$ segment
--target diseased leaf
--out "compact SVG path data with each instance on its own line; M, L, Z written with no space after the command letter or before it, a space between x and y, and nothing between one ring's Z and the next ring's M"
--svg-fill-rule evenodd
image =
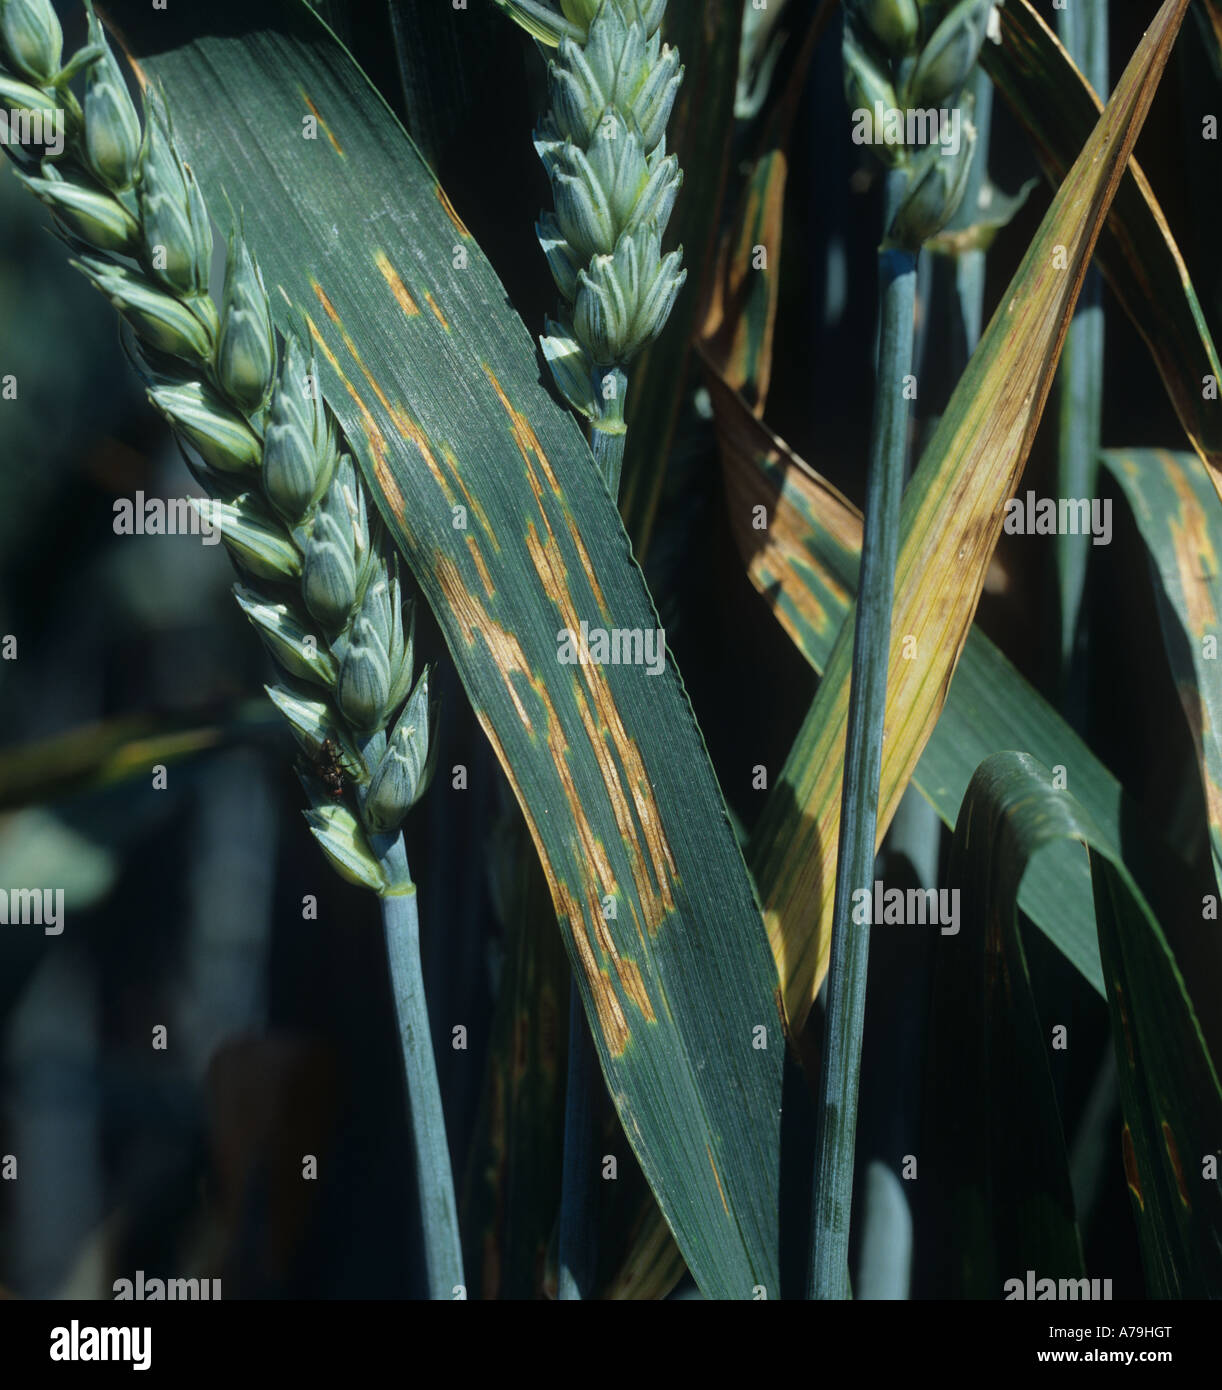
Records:
M825 671L856 586L862 519L856 508L753 416L745 403L711 372L707 375L718 431L731 526L750 580L771 606L773 614L816 672ZM952 830L973 771L985 757L1015 742L1050 764L1063 764L1073 787L1119 853L1122 811L1131 825L1140 815L1134 806L1125 806L1123 789L1058 713L1030 686L991 641L973 626L954 674L947 701L913 775L914 784ZM1058 845L1039 858L1023 879L1019 904L1101 995L1103 981L1096 937L1091 927L1091 884L1084 857ZM766 533L751 525L755 507L763 506L769 521ZM812 731L804 728L792 756L797 756Z
M776 1027L776 980L752 887L673 659L657 645L657 617L616 512L573 417L542 386L534 340L509 306L497 277L388 109L305 6L286 0L212 4L204 19L185 8L160 13L128 0L111 7L147 76L164 83L181 142L213 207L241 208L283 329L307 323L325 391L348 435L383 515L442 629L460 676L525 814L546 875L619 1117L695 1277L708 1297L750 1298L756 1285L775 1288L781 1048L753 1049L752 1027ZM628 632L633 664L565 664L564 631Z
M1146 177L1136 160L1132 160L1120 184L1094 254L1116 297L1147 344L1186 433L1222 496L1222 411L1202 394L1204 378L1222 379L1218 356L1184 260ZM1058 186L1095 127L1103 105L1056 37L1028 0L1011 0L999 10L1002 44L984 44L981 60L999 91L1032 136L1047 176Z
M709 308L702 329L703 355L716 360L729 387L749 394L754 412L761 415L770 388L774 329L778 307L784 199L788 172L787 158L781 150L771 150L756 162L744 193L734 235L723 240ZM758 247L768 259L762 264L757 258Z
M1018 485L1050 390L1065 333L1096 241L1171 49L1188 0L1166 0L1117 86L1106 113L1064 181L962 377L905 494L895 593L878 825L880 840L936 723L972 621L989 560L1002 529L1005 503ZM774 786L753 838L753 855L775 958L781 971L789 1030L800 1031L828 966L853 624L846 620L807 721L807 730Z

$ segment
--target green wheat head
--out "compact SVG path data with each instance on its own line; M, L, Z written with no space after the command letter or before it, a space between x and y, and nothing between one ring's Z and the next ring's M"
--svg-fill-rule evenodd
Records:
M230 236L224 281L214 301L209 284L214 235L197 181L176 150L169 114L157 92L146 93L143 123L90 3L89 45L61 68L62 34L49 0L0 0L0 52L13 73L0 81L0 100L37 110L66 104L67 134L63 155L17 177L52 210L61 236L76 253L72 262L111 302L124 320L123 341L153 404L174 429L191 472L209 496L193 501L204 520L217 527L241 576L234 595L281 670L281 680L267 689L313 765L300 770L311 804L306 820L334 865L348 878L384 894L405 888L389 882L374 844L395 831L431 776L427 671L413 684L413 641L395 554L319 387L312 356L294 335L278 343L261 274L240 234ZM84 96L78 103L66 82L81 72ZM347 780L356 791L357 812L342 799Z
M970 100L963 88L974 71L997 0L848 0L844 35L845 95L850 110L874 110L879 102L885 110L933 110L958 105L970 116ZM877 153L890 167L907 173L907 190L886 233L888 242L904 250L917 250L946 226L957 212L968 183L977 136L969 119L964 121L964 137L956 154L948 158L937 144L912 149L903 143L874 145Z
M518 0L498 0L530 33L558 50L549 67L550 104L535 135L535 145L551 181L555 205L535 227L561 298L558 318L547 322L542 346L559 390L574 408L606 433L623 432L623 392L603 389L663 328L686 277L680 248L663 256L662 241L683 179L676 156L666 152L665 132L683 75L677 51L662 43L660 29L667 0L562 0L562 13Z

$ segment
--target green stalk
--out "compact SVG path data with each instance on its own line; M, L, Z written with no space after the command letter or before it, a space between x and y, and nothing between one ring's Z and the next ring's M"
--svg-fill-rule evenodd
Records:
M626 441L626 431L623 424L624 402L629 379L622 367L614 366L605 373L595 373L595 383L613 382L611 401L604 409L602 419L614 422L619 430L604 428L597 421L590 427L590 444L595 461L612 497L618 499L620 481Z
M907 383L913 367L919 248L945 228L959 210L972 169L977 133L969 121L954 155L924 142L882 153L887 172L884 233L879 253L879 323L878 360L848 710L814 1180L808 1296L824 1300L850 1297L848 1263L860 1066L868 972L869 926L851 922L853 893L871 890L876 856L881 753L886 711L892 615L909 418ZM975 70L993 8L991 0L964 0L945 11L940 4L853 0L846 5L843 49L847 101L851 111L868 113L876 104L909 109L955 105Z
M457 1286L465 1287L454 1188L440 1089L432 1043L421 968L419 925L415 884L410 883L402 892L380 898L383 926L406 1080L429 1295L433 1299L453 1299ZM401 833L380 861L389 872L409 872Z
M820 1088L820 1119L816 1145L808 1296L815 1299L844 1299L850 1296L847 1259L852 1201L856 1123L870 928L851 923L852 892L872 884L894 582L910 408L902 382L912 369L918 252L884 246L879 252L880 336L850 694L824 1052ZM906 170L888 173L886 226L890 226L909 184Z
M370 838L370 846L392 888L378 897L404 1070L429 1299L450 1301L465 1284L456 1200L439 1078L432 1040L422 968L417 890L410 873L402 831ZM376 766L386 746L386 732L378 731L360 749L368 762ZM365 793L363 788L358 794L363 805Z
M619 484L625 450L626 434L614 434L596 428L591 431L591 447L595 461L612 497L618 497Z
M1065 342L1060 368L1057 479L1058 494L1062 497L1093 497L1097 491L1102 427L1104 355L1104 317L1101 274L1093 265L1087 274ZM1075 649L1085 638L1081 610L1091 543L1089 534L1058 536L1056 546L1059 600L1061 685L1070 718L1080 714L1086 695L1073 675ZM1088 7L1074 6L1057 12L1060 39L1103 101L1108 95L1108 0L1093 0Z
M868 1166L862 1194L861 1236L856 1293L858 1298L909 1298L913 1251L913 1222L904 1184L877 1156ZM943 258L923 258L919 280L932 282L932 294L921 284L922 303L929 307L922 317L917 349L918 372L922 370L931 335L941 327L950 380L959 379L978 343L982 330L988 252L974 247ZM887 841L887 875L896 860L906 860L921 888L937 887L943 826L936 810L913 784L908 787L893 818ZM875 982L891 989L875 1000L883 1014L886 1044L918 1057L924 1052L925 1004L929 993L932 953L926 952L906 968L902 980L890 972ZM980 191L987 184L993 86L984 69L977 67L965 87L971 93L977 147L960 207L947 229L966 230L980 217ZM874 1097L874 1113L899 1126L918 1127L920 1096L900 1079L889 1095ZM926 441L937 427L938 414L922 418L917 439ZM940 260L948 261L947 275L925 275Z

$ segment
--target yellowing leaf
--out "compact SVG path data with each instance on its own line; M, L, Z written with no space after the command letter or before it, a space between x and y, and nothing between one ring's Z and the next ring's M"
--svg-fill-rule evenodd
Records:
M1069 172L943 415L903 501L903 536L897 567L878 825L881 839L941 712L1003 523L1005 504L1018 486L1052 382L1065 333L1098 237L1182 22L1188 0L1166 0L1131 60L1090 140ZM814 730L813 755L787 764L757 828L758 872L769 936L780 970L790 1031L801 1031L828 964L854 624L846 620L807 724Z

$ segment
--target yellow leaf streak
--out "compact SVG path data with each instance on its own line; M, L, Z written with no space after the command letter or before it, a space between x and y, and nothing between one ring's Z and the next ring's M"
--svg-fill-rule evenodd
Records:
M622 1007L612 984L609 972L599 967L586 932L577 929L583 915L567 884L561 881L555 872L529 802L523 791L510 758L486 713L477 707L475 713L507 777L522 810L557 910L570 922L574 944L590 989L601 1031L611 1054L618 1057L624 1053L630 1038L630 1030ZM447 601L453 591L456 598L467 594L460 575L448 556L439 555L438 578ZM470 645L474 640L474 629L464 629L464 637ZM460 608L452 606L461 623Z
M1191 1210L1191 1203L1177 1146L1171 1127L1167 1122L1163 1120L1161 1127L1167 1154L1172 1166L1181 1203L1186 1209Z
M353 341L344 327L332 302L317 281L311 279L310 283L326 314L339 333L346 349L358 366L382 407L394 422L401 437L415 445L450 507L455 505L455 496L439 466L423 431L402 406L392 404L376 379L364 363ZM385 462L386 450L385 437L361 396L341 368L337 360L311 319L307 317L312 335L319 344L360 410L363 424L369 436L379 481L395 504L397 513L406 524L402 496ZM466 534L465 541L489 597L496 591L474 534Z
M727 1203L718 1172L713 1156L711 1148L706 1141L706 1150L711 1168L714 1176L720 1198L727 1217L730 1217L730 1211Z
M419 316L420 310L407 287L384 251L379 249L374 256L375 264L391 290L394 297L406 316L410 318ZM424 291L424 296L430 308L445 329L449 332L449 325L433 297L428 291Z
M578 675L574 675L573 687L589 742L598 762L621 837L629 853L632 874L651 935L655 934L665 914L674 907L667 870L675 871L666 846L667 863L653 862L660 894L650 880L630 806L607 738L614 723L628 749L624 760L626 775L638 772L638 784L649 786L634 742L628 740L612 696L599 667L591 664L578 668L603 718L596 722L581 692ZM533 520L527 527L527 549L546 592L560 611L564 626L574 633L580 630L580 621L567 580L567 573L557 543L544 514L544 524L549 531L546 543L540 541ZM637 800L637 808L644 826L651 811Z
M585 885L586 912L569 887L555 873L537 825L500 740L482 712L476 711L522 806L558 911L567 917L608 1044L615 1056L621 1054L629 1036L628 1024L608 973L599 966L593 947L595 942L614 968L624 994L634 1002L646 1020L655 1021L655 1014L637 963L620 955L602 913L601 896L615 893L616 878L605 849L587 818L569 764L569 749L557 711L545 683L534 676L518 640L489 614L477 597L469 591L451 557L438 550L434 565L437 581L469 647L481 636L488 646L525 729L533 737L536 730L525 710L513 676L521 677L534 693L545 712L548 746L576 832L571 847L575 858L592 872Z
M331 130L323 119L315 104L304 90L299 88L303 99L309 108L319 127L321 128L335 150L340 156L344 158L344 150Z
M543 496L529 456L533 453L543 470L546 480L555 494L560 492L560 484L529 422L512 406L498 380L485 363L484 370L509 418L515 442L523 458L537 498ZM606 601L594 571L590 557L573 518L565 511L565 520L588 582L591 587L601 616L609 622L610 616Z
M1179 519L1171 519L1170 528L1186 611L1192 633L1199 638L1216 629L1218 616L1208 585L1219 577L1218 557L1213 545L1203 508L1183 468L1170 452L1157 451L1180 503Z
M356 387L343 371L334 353L310 315L306 314L305 318L312 338L324 354L332 368L341 380L361 415L364 428L374 460L375 472L379 485L404 526L410 532L403 496L389 468L386 439ZM315 287L321 296L322 291ZM330 303L323 297L325 304Z
M568 885L556 875L501 742L482 713L480 720L523 806L558 910L570 920L577 949L609 1048L617 1056L625 1049L631 1032L609 972L600 967L593 944L612 965L621 990L649 1022L657 1018L637 962L620 956L602 913L601 896L616 893L616 879L607 853L584 812L569 763L569 748L546 682L536 678L516 636L494 619L464 581L452 557L438 551L434 566L437 581L469 646L480 636L489 648L521 724L531 738L538 734L523 695L528 688L542 708L548 748L571 813L575 833L572 847L575 858L588 867L584 909ZM584 667L594 706L603 716L602 735L591 719L583 720L605 778L615 773L608 786L621 832L628 831L625 847L632 860L634 880L651 932L674 907L672 885L675 869L639 753L624 731L600 667ZM403 406L392 403L361 358L333 303L316 281L311 281L313 291L377 400L404 440L414 444L448 505L456 495L425 434ZM543 506L543 489L526 449L533 451L555 491L557 481L528 424L518 415L513 425L549 538L542 548L532 521L527 542L537 566L567 603L567 611L576 613L564 582L564 567ZM402 516L404 501L385 464L386 438L361 394L343 370L312 319L310 331L358 407L373 452L378 479ZM605 746L608 736L617 750L640 817L641 833L632 822L618 773ZM473 534L466 542L489 598L496 591ZM641 863L640 834L649 847L659 880L656 889ZM443 449L446 465L461 487L456 460ZM473 514L491 536L483 510L473 506ZM591 574L591 582L604 613L606 604ZM589 566L589 557L577 539L583 565Z
M440 446L443 459L455 483L463 495L469 513L475 516L488 541L496 552L500 552L501 547L484 509L470 492L462 476L459 463L453 451L448 444L442 442Z
M545 711L548 745L575 828L574 855L590 872L584 891L584 909L568 884L557 875L519 787L514 789L524 808L558 911L571 922L575 945L611 1052L620 1053L628 1040L628 1026L608 973L600 968L594 944L613 965L621 990L650 1022L656 1015L637 963L620 956L602 913L599 893L615 893L613 868L585 813L569 764L567 741L546 684L535 678L516 639L490 616L466 587L449 557L437 556L437 578L469 643L479 634L490 644L507 686L515 673L528 683ZM578 667L572 683L585 734L596 757L630 867L638 900L651 936L674 908L675 864L637 745L628 737L602 669L592 664ZM494 373L484 367L505 411L536 500L538 519L527 524L526 545L537 574L566 626L578 630L580 623L565 564L545 503L561 492L554 472L528 420L512 406ZM566 515L566 524L601 614L609 620L605 599L574 521ZM512 783L515 777L499 740L492 740ZM528 732L534 732L529 719L523 720ZM584 916L585 931L576 929Z
M591 662L576 668L586 685L598 721L587 725L594 751L604 769L604 782L632 864L632 871L650 935L654 935L666 915L674 910L672 883L678 873L639 749L627 734L602 667ZM558 481L529 422L512 406L492 371L485 365L485 370L507 414L535 496L547 540L541 540L533 522L527 528L527 546L545 591L555 604L566 627L578 632L580 623L563 559L544 506L544 487L530 459L536 458L555 496L560 492ZM589 556L570 518L569 527L586 577L603 616L610 619ZM615 768L609 758L613 750L623 771L623 780L607 773ZM647 866L652 868L655 887L649 882ZM626 782L631 800L631 808L623 787ZM631 809L636 813L637 825L632 822Z
M458 215L441 185L437 184L435 188L436 195L443 209L461 237L465 239L470 239L471 235Z
M431 310L443 328L448 332L450 331L450 326L446 318L431 293L424 291L424 297Z
M420 311L418 306L384 251L379 249L375 254L375 263L405 315L410 318L419 316Z
M778 601L783 595L812 630L826 635L833 619L798 570L815 568L807 548L813 525L785 491L778 490L757 464L758 452L766 453L770 463L787 463L786 489L792 483L804 492L823 524L847 550L861 548L861 518L829 484L816 494L815 487L823 482L812 473L807 477L798 470L799 460L737 401L724 402L725 382L709 375L723 463L723 478L735 539L754 587L769 601L779 622L800 647L806 639L795 623L789 606ZM820 568L817 581L846 607L853 597L826 568ZM768 515L768 529L761 533L752 526L753 507L763 505ZM837 617L837 627L843 616L843 607Z

